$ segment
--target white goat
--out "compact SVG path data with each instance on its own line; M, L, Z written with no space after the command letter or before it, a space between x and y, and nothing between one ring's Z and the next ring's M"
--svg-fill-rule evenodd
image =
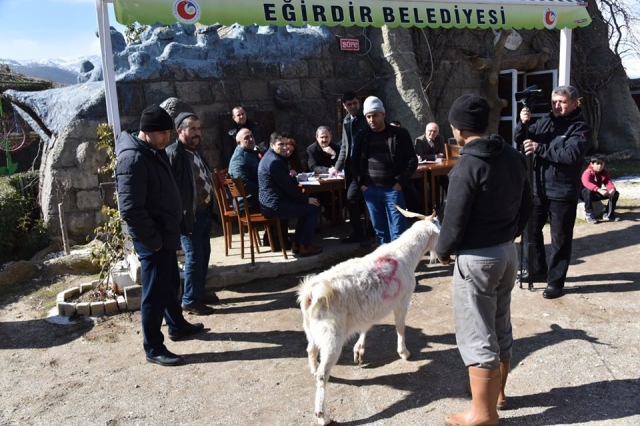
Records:
M332 422L325 408L325 390L332 368L338 360L344 343L352 334L360 333L359 337L353 349L355 362L361 365L364 352L366 333L372 325L394 311L398 339L397 350L401 358L408 359L410 354L405 345L405 320L410 300L416 285L414 272L425 251L431 251L431 264L436 262L435 250L440 227L434 222L435 212L429 217L406 212L399 208L403 214L424 219L418 221L395 241L381 246L372 253L362 258L354 258L337 265L322 273L305 277L297 294L303 315L303 325L308 341L307 349L310 368L316 380L315 414L318 424L327 425Z

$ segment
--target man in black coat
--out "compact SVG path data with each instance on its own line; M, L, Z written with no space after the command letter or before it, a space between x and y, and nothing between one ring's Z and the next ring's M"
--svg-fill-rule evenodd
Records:
M184 283L182 301L182 310L198 315L208 315L213 314L214 310L205 304L220 302L215 294L205 295L205 286L211 252L210 235L212 225L214 192L210 169L196 148L201 143L201 126L200 121L194 113L183 112L178 114L174 121L178 135L178 140L167 148L167 153L180 191L182 204L181 243L185 255L184 270Z
M236 126L228 132L231 140L224 142L222 164L228 164L237 146L237 135L240 130L245 128L251 131L255 141L256 147L262 156L269 148L269 141L264 139L263 136L261 126L257 123L248 119L247 113L245 111L240 105L232 109L232 119Z
M121 217L127 225L135 249L141 264L142 288L141 317L144 349L147 361L165 366L174 366L182 363L183 359L166 348L161 330L163 315L167 324L169 339L176 340L204 331L204 326L200 323L190 324L184 319L178 299L178 293L180 281L176 252L180 247L180 224L182 219L181 198L165 149L169 143L174 123L169 114L158 106L152 105L143 111L140 121L140 130L137 136L124 131L119 136L116 146L117 159L116 174L118 201Z
M344 118L343 125L342 141L338 158L334 167L329 170L330 173L335 173L339 171L344 171L345 175L345 183L347 190L346 198L350 224L352 228L352 233L347 237L341 239L341 243L367 243L364 226L361 216L363 212L363 205L364 201L360 189L354 180L351 168L352 159L355 148L355 136L368 128L367 124L361 109L361 105L356 93L349 91L343 94L342 100L343 106L348 113Z
M532 274L532 280L546 282L547 286L543 293L543 298L552 299L562 296L566 277L571 257L573 234L576 215L576 209L581 189L581 176L584 157L589 146L591 135L591 129L584 119L579 103L579 94L573 86L560 86L552 91L552 111L532 124L530 109L523 108L520 114L521 122L517 124L515 131L515 140L518 145L522 146L526 155L533 155L534 178L533 183L534 205L532 216L532 252L528 254L528 244L524 244L526 256L532 256L533 269L521 278L524 282L530 279L528 274ZM542 230L548 219L550 223L551 251L547 265ZM525 241L529 237L525 231Z
M310 173L325 174L335 165L340 149L336 144L332 142L332 135L328 127L324 126L320 126L316 132L316 141L307 148L307 157L308 169Z

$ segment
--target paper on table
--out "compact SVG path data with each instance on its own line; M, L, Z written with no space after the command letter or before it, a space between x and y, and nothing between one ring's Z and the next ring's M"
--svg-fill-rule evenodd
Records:
M419 161L419 164L433 164L437 163L437 161L421 160L423 161Z
M307 186L316 185L320 185L320 182L314 178L314 180L311 180L299 182L300 185Z

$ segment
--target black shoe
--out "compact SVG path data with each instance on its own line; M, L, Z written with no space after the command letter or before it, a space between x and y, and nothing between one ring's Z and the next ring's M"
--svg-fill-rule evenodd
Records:
M200 301L204 304L220 304L220 300L218 296L214 293L209 295L205 294Z
M546 283L547 281L547 274L545 273L534 273L532 274L533 278L533 282L541 282ZM522 282L529 282L529 274L526 270L522 275L518 277L518 280Z
M204 324L200 323L196 323L190 324L176 331L172 334L169 334L169 338L173 341L178 341L190 336L197 334L204 331Z
M358 236L351 234L350 236L339 239L341 243L346 244L360 243L364 241L364 237Z
M548 299L553 299L561 297L563 294L563 289L550 286L547 286L543 293L543 298Z
M182 310L191 314L200 315L204 316L214 314L214 309L208 306L201 302L198 303L196 303L189 305L182 305Z
M181 364L184 362L183 358L166 350L165 352L159 355L155 356L147 356L146 358L147 362L156 364L164 366L176 366Z

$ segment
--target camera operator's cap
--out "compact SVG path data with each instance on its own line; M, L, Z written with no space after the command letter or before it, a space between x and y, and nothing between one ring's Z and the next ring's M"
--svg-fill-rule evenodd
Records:
M381 100L374 96L370 96L365 99L363 107L363 114L368 114L374 112L378 112L385 113L385 109Z
M468 94L460 97L452 104L448 117L449 121L456 129L477 132L484 132L488 127L489 121L490 107L487 101L482 96Z
M140 130L144 132L160 132L174 129L174 124L173 120L166 110L156 105L151 105L144 110L140 119Z
M175 128L178 129L184 120L188 118L199 120L199 119L196 114L195 114L191 112L182 112L178 114L174 120Z

